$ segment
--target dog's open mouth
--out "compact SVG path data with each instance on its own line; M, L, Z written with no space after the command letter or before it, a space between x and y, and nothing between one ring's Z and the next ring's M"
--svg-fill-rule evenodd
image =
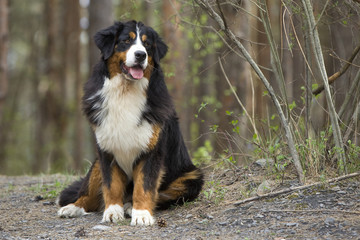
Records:
M121 65L122 71L126 76L131 78L131 80L137 80L142 79L144 75L144 71L142 67L139 65L138 65L131 67L126 66L126 64L124 63L122 64Z

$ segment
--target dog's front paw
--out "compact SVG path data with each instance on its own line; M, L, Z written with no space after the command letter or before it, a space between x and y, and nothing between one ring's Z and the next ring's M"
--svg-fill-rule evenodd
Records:
M68 218L79 217L86 214L84 208L82 208L78 207L73 204L69 204L69 205L63 207L58 210L58 215L63 218Z
M118 222L124 220L124 208L117 204L114 205L110 205L104 212L102 222Z
M153 225L154 223L154 219L153 217L148 210L140 210L132 209L132 216L131 225L133 226L137 225L142 226L146 226Z

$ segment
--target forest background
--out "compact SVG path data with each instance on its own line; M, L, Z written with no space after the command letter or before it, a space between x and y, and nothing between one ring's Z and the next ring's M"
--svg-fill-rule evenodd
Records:
M168 86L177 109L184 138L195 163L202 166L234 168L245 166L259 159L267 159L270 164L270 174L296 174L302 181L307 177L320 177L358 171L360 167L359 152L360 60L358 56L360 40L360 4L358 0L297 0L222 0L212 1L150 0L146 1L138 0L125 1L119 0L0 0L0 174L14 175L62 172L83 174L95 157L95 141L90 128L81 111L82 86L100 56L100 52L94 45L92 38L97 31L110 25L115 21L138 20L154 28L162 37L170 49L162 64Z

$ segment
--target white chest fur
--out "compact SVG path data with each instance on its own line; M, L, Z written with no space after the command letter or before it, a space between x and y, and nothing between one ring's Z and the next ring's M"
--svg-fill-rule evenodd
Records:
M113 154L118 164L130 178L132 177L133 163L142 151L146 150L152 136L153 132L152 126L146 121L141 121L142 114L146 106L146 97L145 90L148 85L148 80L144 78L135 82L127 82L120 74L110 79L106 78L102 89L96 94L100 94L103 99L101 110L98 116L102 123L95 130L96 139L101 149Z

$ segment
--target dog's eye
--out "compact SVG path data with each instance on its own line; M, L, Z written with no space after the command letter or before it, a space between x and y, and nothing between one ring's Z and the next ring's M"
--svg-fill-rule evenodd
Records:
M150 44L147 40L146 42L145 40L144 45L146 48L151 46L150 45Z
M129 39L124 40L120 41L121 44L130 44L131 42L131 40Z

